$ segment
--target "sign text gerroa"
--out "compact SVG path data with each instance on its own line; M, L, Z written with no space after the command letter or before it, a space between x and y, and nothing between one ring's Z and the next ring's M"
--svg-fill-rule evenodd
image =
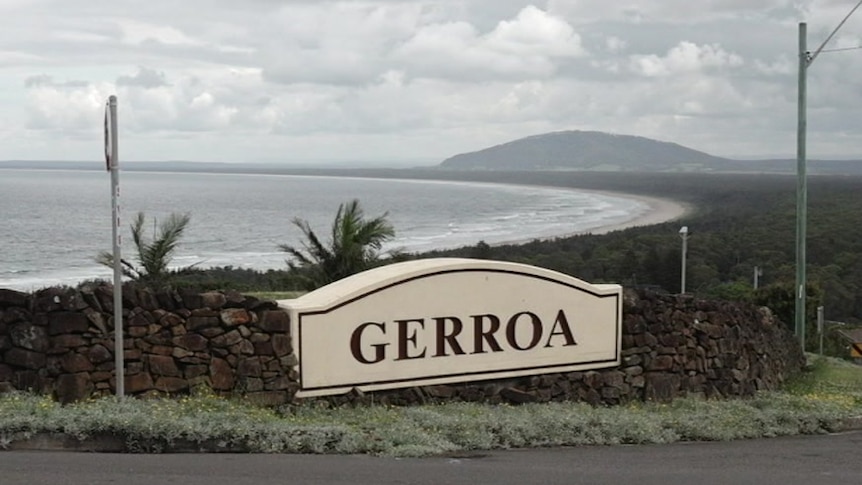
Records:
M293 300L279 301L291 314L291 339L299 360L300 397L339 394L357 387L363 391L490 379L617 366L620 362L622 290L619 285L594 285L557 272L522 264L466 259L428 259L389 265L354 275Z

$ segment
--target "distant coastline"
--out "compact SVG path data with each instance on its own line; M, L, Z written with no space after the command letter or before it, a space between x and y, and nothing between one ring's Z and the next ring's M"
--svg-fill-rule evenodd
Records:
M432 180L456 182L472 182L562 188L637 201L649 207L646 212L632 219L588 230L565 233L550 238L561 238L586 234L603 234L628 228L658 224L680 219L690 211L689 205L671 199L622 191L586 188L577 184L545 184L532 182L521 177L528 172L498 171L463 171L442 169L438 167L398 168L324 168L302 167L278 164L169 161L171 162L125 162L123 171L144 172L244 174L305 175L332 177L351 177L414 180ZM0 169L105 171L102 162L24 161L0 161ZM503 174L505 180L483 180L482 172ZM544 238L527 238L509 243L518 244Z

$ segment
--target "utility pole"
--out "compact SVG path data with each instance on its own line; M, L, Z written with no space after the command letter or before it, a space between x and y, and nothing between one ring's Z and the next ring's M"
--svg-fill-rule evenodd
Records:
M754 266L753 279L753 289L756 290L759 288L759 277L763 275L763 271L761 270L763 269L758 266Z
M797 146L797 198L796 243L795 332L804 351L805 348L806 318L806 295L807 277L806 273L807 205L807 175L806 144L807 122L807 71L828 43L849 18L862 4L860 0L818 48L813 54L807 50L807 25L803 22L799 23L799 36L798 105Z

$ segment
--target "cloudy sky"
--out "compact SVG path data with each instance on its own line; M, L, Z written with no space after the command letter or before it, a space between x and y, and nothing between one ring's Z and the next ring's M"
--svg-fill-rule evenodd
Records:
M795 156L798 24L808 21L810 49L818 47L858 0L397 0L344 1L231 0L0 0L0 159L98 160L102 152L102 118L106 97L118 95L122 160L278 161L437 162L449 156L535 134L568 129L593 130L658 138L723 156ZM809 157L862 156L862 49L823 53L809 71ZM862 9L858 10L826 48L839 49L862 46Z

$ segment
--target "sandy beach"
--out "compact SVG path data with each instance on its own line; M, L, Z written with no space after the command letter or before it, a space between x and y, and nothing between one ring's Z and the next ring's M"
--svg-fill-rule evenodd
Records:
M541 238L528 238L492 244L490 246L519 245L538 240L543 241L551 240L587 234L598 235L635 227L645 226L678 220L691 210L687 205L673 200L619 192L573 188L579 192L592 193L607 196L635 200L649 207L644 213L632 219L619 222L612 222L608 224L590 229Z
M636 200L648 206L647 212L631 220L617 224L612 224L581 232L577 234L603 234L632 227L644 226L668 222L679 219L689 212L690 208L683 204L672 200L659 198L636 195L615 192L582 190L585 192L592 192L610 196Z

